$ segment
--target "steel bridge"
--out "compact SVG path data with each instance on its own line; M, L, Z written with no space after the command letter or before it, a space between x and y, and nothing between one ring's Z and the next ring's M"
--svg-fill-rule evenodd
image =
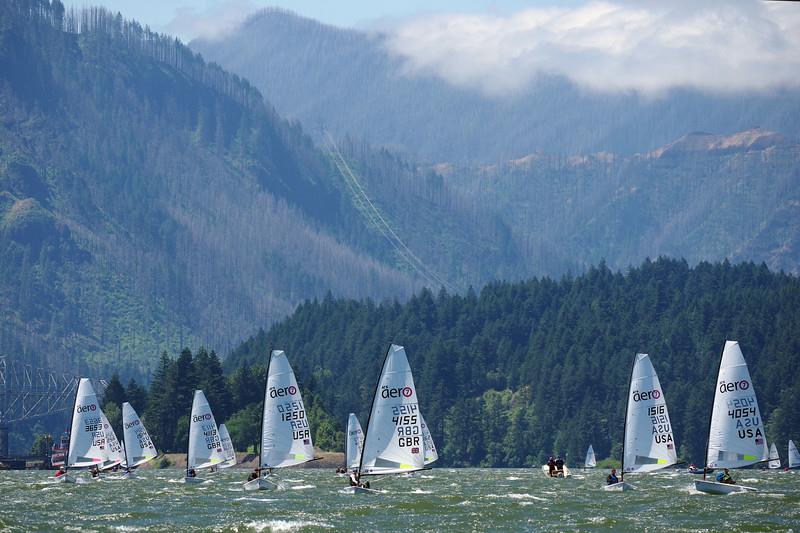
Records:
M9 357L0 356L0 457L8 457L8 442L9 424L28 420L71 409L79 380L77 376L65 373L59 373L19 362ZM95 380L98 395L103 392L107 384L105 380Z

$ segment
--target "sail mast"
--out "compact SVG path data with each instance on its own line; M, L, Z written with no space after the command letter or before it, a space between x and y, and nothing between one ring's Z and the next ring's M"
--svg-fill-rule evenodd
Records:
M632 380L638 354L635 353L629 379L628 395L626 397L626 406L624 422L624 428L622 446L621 468L620 481L624 483L624 475L625 471L624 467L625 455L625 444L627 437L628 415L631 393Z
M392 344L388 347L380 372L378 379L376 381L376 385L367 420L366 428L364 431L364 444L359 455L359 464L357 472L360 476L363 464L363 456L366 446L372 412L374 408L374 404L377 396L381 381L381 377L389 355L391 352Z
M710 438L711 426L713 418L714 407L715 397L715 393L712 397L712 408L710 411L709 417L707 437L704 460L703 461L703 480L707 479L706 478L706 473L708 466L708 454L710 443ZM718 381L724 352L725 345L724 344L722 350L720 353L717 373L716 374Z
M266 368L262 409L259 437L259 463L258 467L259 473L263 465L263 436L264 420L266 413L266 396L269 377L269 371L272 359L273 348L271 344L269 350L268 363Z
M77 399L80 387L80 378L78 378L78 383L76 386L75 396L73 406L70 424L70 443L67 450L67 454L64 460L64 464L65 472L67 472L69 467L69 459L72 447L74 443L74 435L72 435L72 428L77 405Z

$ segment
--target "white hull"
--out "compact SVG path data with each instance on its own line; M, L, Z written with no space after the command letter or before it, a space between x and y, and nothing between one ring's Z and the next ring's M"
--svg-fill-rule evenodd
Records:
M65 474L56 478L55 478L58 483L64 483L75 484L77 479L73 476L68 474Z
M376 490L370 488L358 487L354 486L350 486L344 488L339 491L339 493L344 494L376 494L380 492Z
M247 482L243 484L243 488L248 491L263 490L274 490L278 488L276 484L267 480L263 478L259 478Z
M757 489L750 487L739 485L720 483L715 481L699 480L695 480L694 482L696 490L711 494L717 494L722 495L741 492L757 492Z
M543 465L542 470L544 475L549 478L563 478L570 477L571 473L568 467L564 464L563 470L563 474L557 472L555 476L550 476L549 465Z
M625 482L620 482L610 485L606 485L603 487L604 491L611 492L619 492L636 490L635 486L629 483Z

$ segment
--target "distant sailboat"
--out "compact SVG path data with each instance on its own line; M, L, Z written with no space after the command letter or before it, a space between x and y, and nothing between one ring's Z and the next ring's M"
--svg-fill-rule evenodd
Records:
M773 442L770 448L769 454L769 458L768 469L779 469L781 466L781 462L779 454L777 448L776 444Z
M105 414L101 412L103 430L106 440L105 450L106 454L104 462L98 469L101 471L109 470L120 465L124 462L124 450L122 445L116 435Z
M586 468L592 468L596 467L596 462L595 453L593 449L592 445L590 445L587 450L584 466Z
M267 479L273 468L284 468L315 460L311 432L304 404L294 373L286 355L282 350L272 350L268 364L262 415L261 442L259 458L259 467L261 475L257 478L246 482L244 486L245 490L263 490L276 488L276 484Z
M400 474L425 469L425 448L423 436L422 420L412 373L403 347L392 344L387 351L375 391L365 433L364 442L357 469L353 476L359 483L362 476L371 475ZM360 485L346 488L339 492L351 493L378 492Z
M183 481L187 483L200 483L204 481L197 476L197 470L218 465L225 461L225 457L217 425L207 400L202 390L196 390L194 394L189 429L186 476Z
M65 473L57 477L58 481L66 483L75 483L75 477L68 474L69 469L93 467L101 465L107 458L105 436L103 429L103 415L94 389L89 379L81 377L76 393L72 417L69 448L65 465Z
M138 415L132 406L128 402L124 402L122 405L124 465L128 471L125 476L130 477L134 475L132 471L136 468L157 457L158 453L147 431Z
M739 468L751 465L767 460L768 454L759 407L749 371L738 343L734 341L726 341L721 358L716 384L714 402L710 420L706 456L706 468ZM756 491L754 488L705 480L705 473L702 480L695 480L695 488L700 491L715 494L727 494L735 492Z
M438 460L438 453L429 428L420 412L421 427L424 445L424 463L426 466Z
M678 461L666 401L658 377L648 354L636 354L631 374L626 413L620 482L603 487L608 491L623 491L636 489L633 485L624 481L625 474L655 471L673 465Z
M229 433L224 423L219 425L220 438L226 460L218 466L221 468L228 468L236 465L236 459L235 450Z
M792 440L789 440L788 447L788 469L795 469L800 468L800 453Z
M362 428L358 419L354 413L350 413L348 418L346 448L345 452L346 468L348 472L353 472L357 470L363 446L364 436Z

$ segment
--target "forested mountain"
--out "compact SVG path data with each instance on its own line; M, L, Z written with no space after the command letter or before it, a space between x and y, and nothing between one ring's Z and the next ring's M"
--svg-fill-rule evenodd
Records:
M708 94L690 89L675 89L657 97L644 96L631 92L604 93L587 91L560 77L541 77L532 87L516 95L502 98L488 97L430 76L406 75L403 59L389 52L387 35L334 28L283 10L267 9L252 16L237 31L216 40L193 40L190 47L253 82L284 116L299 119L314 134L324 127L338 136L349 134L428 161L485 162L518 158L535 151L571 154L604 151L629 154L653 150L691 131L709 131L728 134L759 126L796 138L800 135L800 90L778 90L771 92Z
M316 149L296 124L285 123L247 82L206 62L178 42L98 8L66 12L60 1L17 0L0 3L0 324L0 352L76 372L99 371L98 365L111 363L127 375L145 370L162 350L201 343L222 348L291 311L298 300L330 292L353 296L401 296L413 290L414 281L385 262L372 258L389 246L365 228L328 159Z
M590 442L600 457L619 457L627 388L634 353L648 352L661 379L681 459L702 462L720 354L726 339L738 340L749 365L770 441L785 442L800 435L800 381L795 370L800 362L800 283L796 277L775 273L755 264L701 263L692 268L683 261L660 259L618 274L602 265L576 277L534 279L516 283L498 282L462 296L423 290L404 304L332 299L305 302L287 319L243 343L226 361L227 368L239 373L252 371L243 364L264 363L270 346L286 350L302 388L312 390L335 420L343 425L352 410L365 420L385 351L391 341L406 346L423 412L437 442L443 465L524 466L543 461L549 453L568 453L573 465L581 460Z

